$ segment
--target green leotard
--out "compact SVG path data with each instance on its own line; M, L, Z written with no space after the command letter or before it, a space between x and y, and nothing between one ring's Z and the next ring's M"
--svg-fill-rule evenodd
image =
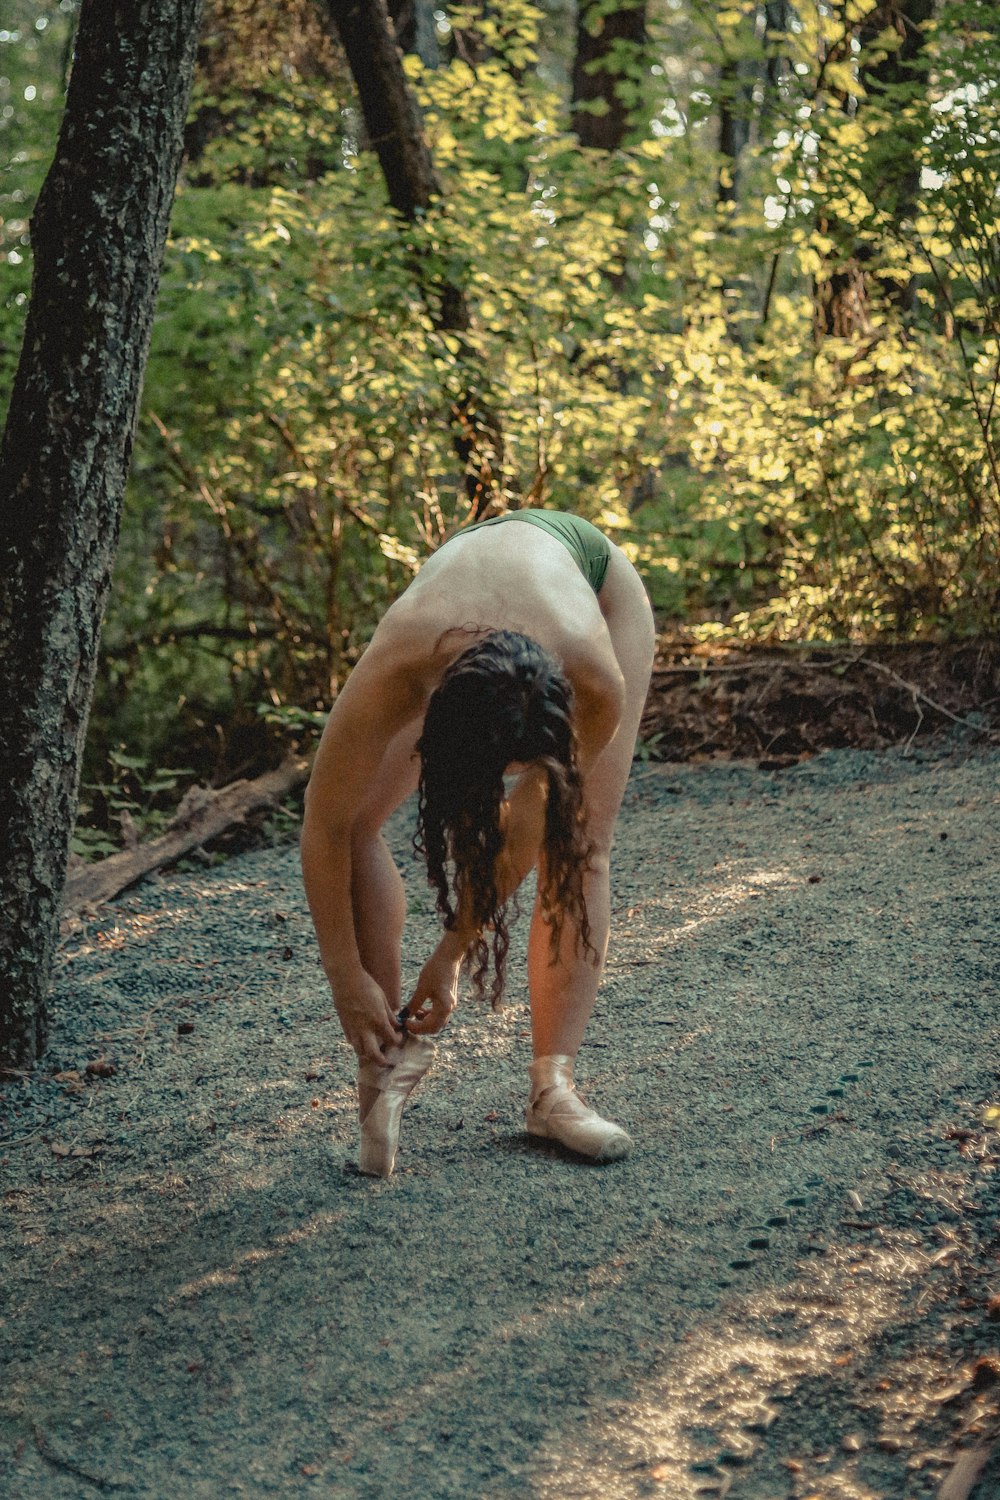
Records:
M573 514L548 510L527 508L513 511L465 527L455 535L464 536L482 527L500 524L509 521L521 521L540 527L562 543L570 553L595 593L599 593L604 582L610 561L611 549L609 541L592 523Z

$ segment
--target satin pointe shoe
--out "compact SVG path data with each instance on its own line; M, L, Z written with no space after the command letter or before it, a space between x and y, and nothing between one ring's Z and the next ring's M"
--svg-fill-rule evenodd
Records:
M573 1058L566 1055L552 1055L536 1059L529 1069L531 1092L525 1116L527 1131L533 1136L555 1140L576 1153L598 1163L615 1161L627 1156L633 1141L621 1127L603 1118L587 1106L576 1091L573 1080Z
M360 1123L359 1170L365 1174L389 1177L393 1171L397 1150L403 1106L417 1084L431 1066L436 1050L435 1043L427 1038L409 1034L400 1045L389 1052L385 1067L368 1062L359 1067L358 1086L378 1090L378 1097Z

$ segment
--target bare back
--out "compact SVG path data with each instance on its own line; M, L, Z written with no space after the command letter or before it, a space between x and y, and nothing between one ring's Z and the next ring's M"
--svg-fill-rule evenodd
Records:
M449 664L481 635L505 628L529 636L559 660L572 684L577 704L576 725L583 763L593 759L614 735L621 713L623 681L602 606L614 593L614 569L599 600L563 544L538 528L513 522L455 537L430 557L402 597L388 610L333 709L319 751L311 785L311 796L339 819L361 816L378 824L414 787L417 773L413 751L428 700Z

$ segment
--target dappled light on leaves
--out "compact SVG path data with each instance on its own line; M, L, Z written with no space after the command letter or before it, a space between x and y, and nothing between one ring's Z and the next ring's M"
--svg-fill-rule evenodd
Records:
M494 443L498 501L577 509L600 523L640 566L659 611L711 633L770 639L966 636L995 627L1000 514L996 444L1000 289L997 268L998 92L982 61L996 6L962 0L929 21L917 4L904 37L896 14L799 6L787 28L746 6L649 6L647 42L619 44L616 88L631 121L618 150L582 148L572 122L573 37L526 0L436 15L437 51L407 52L405 69L443 195L407 222L391 211L345 60L310 8L287 1L258 26L252 5L213 5L189 132L190 160L176 203L96 715L154 763L164 741L198 740L204 761L216 721L255 754L285 713L291 733L330 704L382 613L426 556L465 517L469 499L453 442L456 422L473 448ZM7 43L11 78L41 91L16 109L31 118L55 67L55 17L29 57L25 38ZM17 164L19 201L2 232L18 250L38 177L37 153ZM439 300L456 292L468 306L469 328L452 328ZM12 325L29 266L8 264Z

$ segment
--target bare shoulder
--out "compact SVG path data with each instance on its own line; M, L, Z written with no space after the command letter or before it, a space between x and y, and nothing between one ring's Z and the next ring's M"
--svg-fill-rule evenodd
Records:
M419 622L412 611L393 607L378 626L371 641L338 696L324 729L309 785L309 797L314 810L329 818L350 817L362 804L388 748L398 733L422 714L434 679L435 661L433 622Z

